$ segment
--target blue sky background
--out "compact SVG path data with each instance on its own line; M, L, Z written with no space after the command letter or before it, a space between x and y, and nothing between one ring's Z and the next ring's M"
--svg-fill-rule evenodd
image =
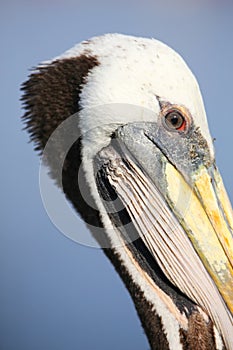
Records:
M1 50L0 58L1 120L1 179L0 184L1 188L0 279L0 349L5 350L58 350L129 349L140 350L149 348L130 298L119 278L101 250L82 246L68 239L54 227L44 210L40 196L38 177L39 159L33 150L32 144L28 144L28 136L22 129L19 85L27 78L28 69L41 61L56 56L76 43L93 36L109 32L118 32L157 38L165 42L177 50L185 59L198 78L203 94L212 135L216 137L217 161L232 202L233 196L232 178L233 116L232 108L233 94L232 84L233 78L233 9L229 1L160 1L140 1L66 1L22 1L5 0L0 2L0 24ZM79 228L82 232L86 229L80 220Z

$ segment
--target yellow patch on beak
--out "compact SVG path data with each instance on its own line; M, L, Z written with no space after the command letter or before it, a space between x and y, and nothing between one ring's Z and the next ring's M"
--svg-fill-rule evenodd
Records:
M215 169L213 177L210 176L206 168L202 167L193 175L193 189L189 186L181 174L168 162L164 164L167 181L167 200L170 207L186 232L196 251L213 280L229 309L233 314L233 247L232 224L233 222L231 206L224 188L220 174Z
M218 238L222 245L232 267L233 265L233 254L232 227L231 223L233 222L232 215L232 211L231 206L222 181L220 174L215 170L212 179L205 168L203 168L198 175L198 177L195 183L196 190L203 204L203 206L217 234Z

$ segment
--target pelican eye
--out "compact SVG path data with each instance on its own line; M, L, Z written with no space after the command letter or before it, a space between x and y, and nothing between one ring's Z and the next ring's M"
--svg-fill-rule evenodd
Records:
M176 130L180 131L184 130L186 125L186 121L182 113L176 110L171 110L164 116L164 120L167 127L171 130Z

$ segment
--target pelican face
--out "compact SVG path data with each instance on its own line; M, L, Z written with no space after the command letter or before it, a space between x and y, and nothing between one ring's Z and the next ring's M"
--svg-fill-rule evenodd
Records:
M66 161L64 191L88 224L95 238L102 243L102 234L108 243L106 253L116 267L124 281L134 301L152 349L224 349L233 350L233 286L232 209L215 163L214 149L207 122L201 94L195 78L181 57L160 41L114 34L109 34L80 44L54 60L43 64L24 85L27 125L39 150L43 149L49 137L61 121L78 111L78 125L81 135L76 156L71 152ZM84 190L72 178L77 179L77 168L81 169L84 185L93 201L95 209L90 207L81 196ZM52 159L47 159L53 175L55 173ZM104 231L100 234L94 227L103 225ZM159 333L158 326L164 331ZM76 94L71 98L72 90Z

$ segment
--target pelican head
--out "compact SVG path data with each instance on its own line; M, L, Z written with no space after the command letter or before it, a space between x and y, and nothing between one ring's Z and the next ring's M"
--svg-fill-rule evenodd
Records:
M197 349L203 350L220 349L233 350L233 256L232 233L233 223L231 206L215 163L214 149L198 84L193 74L183 60L174 50L157 40L114 34L108 34L81 43L51 61L45 62L34 71L23 86L26 124L37 149L42 152L52 134L64 120L77 113L77 128L81 136L67 154L63 169L63 191L89 226L96 240L104 246L104 251L116 268L132 297L152 349L166 350ZM53 156L46 160L53 178L57 179L56 159L59 159L63 141L61 133L60 143L54 145ZM85 189L92 204L82 194Z

